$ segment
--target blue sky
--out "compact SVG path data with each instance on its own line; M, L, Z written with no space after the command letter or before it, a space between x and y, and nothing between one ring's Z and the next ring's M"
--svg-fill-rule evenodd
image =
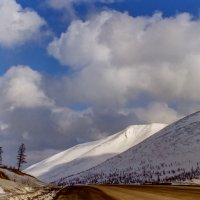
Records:
M156 122L169 124L187 115L200 109L199 84L200 86L200 23L199 14L200 2L196 0L168 0L164 1L156 0L83 0L0 0L0 93L1 97L0 106L0 144L10 156L4 159L6 163L12 164L14 159L17 146L22 142L27 145L29 165L55 153L77 144L81 141L89 141L101 138L121 130L131 124L143 124Z
M53 36L58 36L66 30L72 19L63 19L64 13L67 11L54 10L49 8L45 5L44 1L36 0L18 0L17 2L25 8L30 8L36 10L47 22L49 27L52 32L52 35L40 42L35 44L31 43L21 46L20 49L7 49L1 48L0 51L1 63L0 74L4 73L10 66L19 64L30 65L34 69L47 73L53 74L68 73L68 70L64 67L57 61L47 54L46 47ZM191 13L193 16L198 17L199 13L200 2L196 0L169 0L165 1L155 0L120 0L122 1L111 3L112 4L99 3L99 2L94 5L97 10L108 9L112 9L117 10L121 12L127 12L133 16L138 16L151 15L158 11L162 12L164 16L173 16L178 13L185 12ZM78 18L83 19L87 16L90 11L91 6L88 4L82 3L75 6Z

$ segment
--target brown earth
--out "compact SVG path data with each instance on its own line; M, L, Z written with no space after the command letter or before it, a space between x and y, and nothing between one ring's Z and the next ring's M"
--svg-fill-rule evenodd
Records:
M0 171L0 179L4 179L9 180L8 175L7 177L4 173Z
M58 195L55 199L58 200L162 200L200 200L200 187L190 186L154 186L150 185L146 186L133 186L117 185L113 186L105 185L96 185L92 186L72 186L64 188Z
M71 186L66 188L61 191L56 199L57 200L91 200L95 199L96 200L118 200L103 192L102 190L95 187L83 186Z

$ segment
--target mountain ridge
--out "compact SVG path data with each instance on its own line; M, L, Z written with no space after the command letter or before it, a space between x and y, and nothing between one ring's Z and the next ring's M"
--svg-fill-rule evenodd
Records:
M100 140L81 144L75 146L57 154L38 163L26 169L25 172L32 174L37 177L45 181L52 182L56 181L63 176L68 176L82 172L96 166L101 163L114 156L127 150L131 147L141 142L166 126L166 124L153 123L148 125L133 125L128 127L122 131L112 135Z
M179 120L166 127L137 145L118 155L109 159L95 167L86 171L73 176L64 178L58 182L59 184L84 183L138 183L162 181L164 182L171 181L186 181L195 178L200 179L200 158L199 154L200 150L200 112L196 112Z

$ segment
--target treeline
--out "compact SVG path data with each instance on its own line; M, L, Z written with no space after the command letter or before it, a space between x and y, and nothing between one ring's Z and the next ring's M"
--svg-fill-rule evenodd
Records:
M200 169L199 164L197 161L196 166L193 166L189 169L182 168L180 167L174 166L174 163L167 164L163 163L160 165L154 166L150 166L147 168L144 166L135 170L131 167L125 170L121 171L117 169L113 169L113 173L98 172L94 173L86 172L84 174L80 174L73 177L74 176L70 177L62 178L55 184L62 186L64 185L85 184L169 184L173 182L182 182L200 177Z
M25 143L24 145L23 143L19 146L16 158L17 160L16 167L10 167L12 166L8 167L7 165L3 164L3 156L4 150L3 152L3 147L0 147L0 167L3 168L14 169L21 170L22 165L28 162L26 161L27 155L25 154L26 150Z

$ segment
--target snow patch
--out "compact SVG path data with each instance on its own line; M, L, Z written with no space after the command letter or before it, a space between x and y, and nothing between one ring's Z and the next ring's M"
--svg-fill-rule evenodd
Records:
M5 192L2 188L1 186L0 188L0 194L5 194Z

